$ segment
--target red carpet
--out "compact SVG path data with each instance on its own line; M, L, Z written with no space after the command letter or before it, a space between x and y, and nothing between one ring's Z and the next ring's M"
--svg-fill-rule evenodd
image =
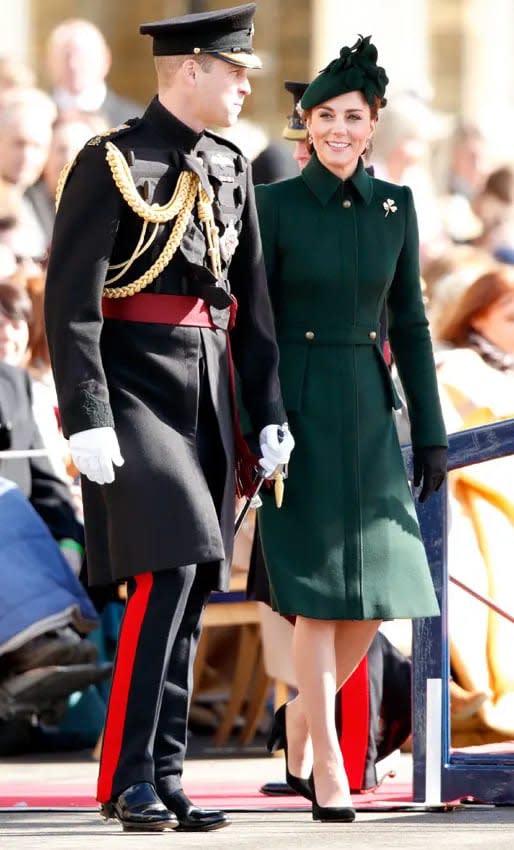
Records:
M94 788L83 783L24 782L0 783L0 808L88 808L97 809L98 805L94 798ZM210 807L219 807L229 811L267 810L280 811L295 809L310 809L308 802L299 796L268 796L260 793L257 787L235 783L220 785L186 785L186 791L197 804ZM374 792L368 792L353 796L354 804L358 809L372 807L387 808L398 804L408 806L412 799L412 788L410 784L399 783L389 780Z

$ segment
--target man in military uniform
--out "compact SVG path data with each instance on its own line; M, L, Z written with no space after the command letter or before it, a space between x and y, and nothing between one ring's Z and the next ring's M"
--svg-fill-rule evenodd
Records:
M211 13L198 14L142 25L141 32L152 36L159 92L143 115L106 136L90 140L64 176L46 287L46 321L64 431L70 439L71 454L82 476L90 581L99 584L127 578L128 601L121 629L106 722L97 793L105 817L116 817L127 830L160 830L176 826L194 831L226 826L224 812L199 809L184 795L181 782L193 664L203 608L211 590L227 588L233 543L235 483L245 484L234 446L233 362L239 374L243 399L259 441L265 475L287 461L294 442L288 430L278 382L276 342L265 277L249 166L237 148L206 130L210 126L233 125L250 90L246 69L261 66L251 47L255 3Z

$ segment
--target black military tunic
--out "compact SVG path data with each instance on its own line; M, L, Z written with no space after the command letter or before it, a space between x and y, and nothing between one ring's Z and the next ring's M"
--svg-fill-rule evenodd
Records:
M91 140L80 153L68 177L57 216L47 280L46 309L47 331L65 435L94 427L115 426L125 464L116 470L114 483L101 487L83 478L89 577L93 585L191 563L212 563L213 587L226 588L232 551L234 515L234 452L225 330L103 319L101 303L104 284L133 253L141 234L142 219L131 210L116 187L106 156L106 142L112 142L123 152L139 194L149 203L165 204L171 198L182 170L194 171L213 196L213 211L219 231L224 286L236 296L239 306L236 328L231 333L232 349L245 404L257 433L264 425L285 421L277 374L277 352L248 163L235 146L208 132L198 134L171 115L155 97L142 117L109 135ZM204 227L194 210L177 253L158 278L144 290L148 293L206 295L216 281L209 270ZM160 255L174 222L161 225L149 249L136 258L121 285L140 277ZM208 446L221 439L223 461L208 485L198 454L198 427L208 427L201 440ZM211 424L198 424L205 393L210 395L216 415Z

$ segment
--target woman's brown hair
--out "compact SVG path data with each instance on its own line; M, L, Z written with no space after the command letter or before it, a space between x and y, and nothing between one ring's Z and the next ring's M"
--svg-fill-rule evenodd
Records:
M458 346L466 345L472 326L472 320L481 314L485 313L490 306L508 294L514 294L514 270L508 267L499 266L482 274L468 287L449 312L440 320L436 335L442 341Z

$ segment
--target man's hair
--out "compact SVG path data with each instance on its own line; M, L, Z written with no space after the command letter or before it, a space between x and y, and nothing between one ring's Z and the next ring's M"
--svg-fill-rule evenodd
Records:
M189 55L155 56L154 61L158 79L163 84L167 86L171 85L179 69L187 59L193 59L202 69L205 73L209 72L213 64L214 58L211 54L202 54L194 55Z
M10 123L15 120L17 115L24 112L39 116L42 124L46 124L51 127L57 116L57 109L54 102L43 90L36 88L20 88L9 89L0 95L0 126L2 127Z

